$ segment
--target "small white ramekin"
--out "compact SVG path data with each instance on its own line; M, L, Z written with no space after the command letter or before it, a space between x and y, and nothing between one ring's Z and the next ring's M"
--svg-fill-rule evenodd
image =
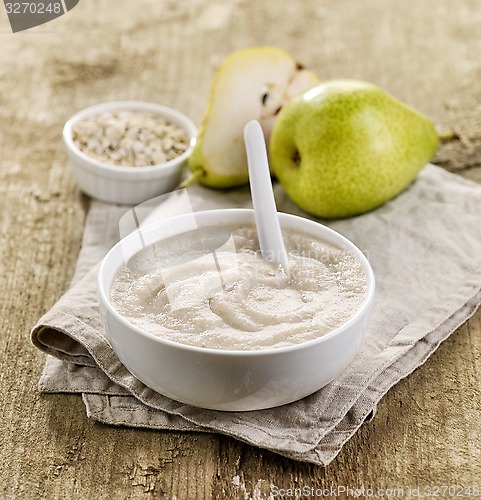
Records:
M179 184L183 169L194 147L197 130L191 120L181 113L171 108L156 104L138 101L121 101L98 104L84 109L73 116L66 123L63 130L63 138L74 174L78 184L85 193L99 200L111 203L124 204L138 204L165 193L172 191ZM131 167L119 166L99 161L90 157L81 151L73 142L72 128L75 123L93 115L122 110L139 111L155 114L185 129L190 141L188 149L182 154L172 160L157 165L141 167Z
M110 250L101 263L98 276L98 286L101 316L110 344L125 367L147 386L172 399L195 406L216 410L243 411L268 408L292 402L315 392L340 375L358 352L367 327L374 296L375 284L373 271L366 257L352 242L333 230L311 220L280 212L279 217L282 228L309 234L316 238L329 242L353 254L360 263L367 277L367 292L365 300L355 315L342 326L314 340L287 347L245 351L212 349L186 345L163 339L139 328L120 315L110 302L110 292L113 281L119 269L135 252L138 235L133 232ZM197 226L225 225L230 226L251 225L255 223L253 210L243 209L201 211L195 214ZM142 232L143 240L147 245L176 233L183 227L191 229L191 215L179 215L148 226Z

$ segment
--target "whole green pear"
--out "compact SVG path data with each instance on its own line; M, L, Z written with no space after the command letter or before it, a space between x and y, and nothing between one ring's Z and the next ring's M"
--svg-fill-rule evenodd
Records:
M381 205L401 192L430 160L438 147L439 137L432 123L418 112L395 98L377 86L364 82L348 80L337 80L321 84L286 104L280 112L274 124L270 141L270 159L273 170L290 198L303 210L322 218L334 218L352 216L369 211Z

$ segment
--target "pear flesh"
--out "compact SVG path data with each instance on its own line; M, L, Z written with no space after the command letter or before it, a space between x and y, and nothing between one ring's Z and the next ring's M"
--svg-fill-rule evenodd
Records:
M303 210L322 218L336 218L357 215L371 210L381 205L401 192L430 160L438 147L439 138L434 126L427 118L374 85L363 82L344 80L338 80L324 83L294 99L281 110L274 125L270 143L270 157L273 170L290 198Z
M200 181L208 186L220 188L238 186L248 182L247 160L243 139L243 129L246 123L253 119L259 120L268 139L275 119L281 107L293 97L301 94L321 82L313 72L302 68L288 52L274 47L256 47L235 52L225 59L220 66L214 79L206 111L200 127L194 150L189 160L189 168Z

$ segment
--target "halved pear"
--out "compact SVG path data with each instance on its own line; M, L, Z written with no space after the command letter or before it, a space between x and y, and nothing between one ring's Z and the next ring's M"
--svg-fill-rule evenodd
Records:
M281 49L272 47L258 47L241 50L233 53L224 60L218 69L213 82L207 107L199 131L195 147L189 161L189 167L193 174L191 179L199 179L202 183L211 187L222 188L237 186L248 182L247 161L243 138L243 130L246 123L253 119L260 120L268 142L275 117L285 103L320 83L319 78L312 72L305 69L287 52Z

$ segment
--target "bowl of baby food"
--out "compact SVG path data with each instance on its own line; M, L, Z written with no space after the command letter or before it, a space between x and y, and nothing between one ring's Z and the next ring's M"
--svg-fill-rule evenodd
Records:
M197 130L191 120L178 111L169 107L153 103L137 101L120 101L103 103L83 109L68 120L63 128L63 138L75 177L82 191L95 198L105 202L121 204L138 204L174 189L180 182L183 169L193 149Z
M172 217L130 234L111 249L100 264L98 286L101 314L109 342L125 367L148 387L174 400L202 408L231 411L246 411L274 407L298 400L320 389L342 373L358 352L367 327L375 290L374 274L366 257L352 242L333 230L311 220L284 213L279 214L290 265L288 276L276 263L264 261L259 250L253 211L244 208L206 211Z

